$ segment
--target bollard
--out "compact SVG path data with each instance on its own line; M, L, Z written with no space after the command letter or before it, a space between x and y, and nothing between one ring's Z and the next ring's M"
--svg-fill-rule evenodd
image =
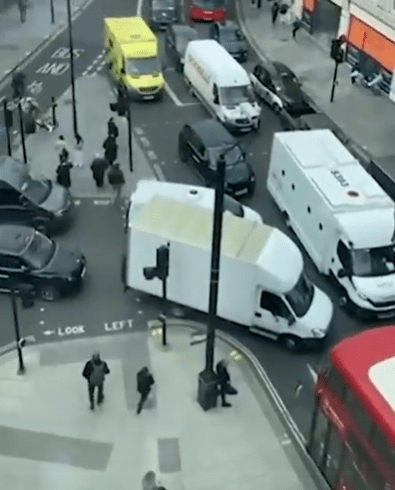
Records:
M52 118L52 123L54 128L57 127L56 113L56 109L57 105L55 101L55 99L52 95L51 100Z
M11 138L10 133L10 129L13 125L13 112L9 110L8 110L7 106L8 102L7 99L4 99L3 104L4 113L4 117L6 133L7 144L8 156L12 156Z

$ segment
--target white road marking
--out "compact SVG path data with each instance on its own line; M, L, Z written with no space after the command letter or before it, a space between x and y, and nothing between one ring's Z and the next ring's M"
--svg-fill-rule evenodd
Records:
M150 146L150 142L149 142L148 138L144 137L146 136L141 136L140 139L141 143L147 148Z
M139 135L142 135L144 133L143 129L142 129L139 127L135 126L134 128L134 132Z
M183 106L184 104L182 103L174 92L166 82L165 84L165 90L171 98L176 105L177 106Z
M102 200L95 200L93 201L94 205L109 205L111 201L110 199L104 199Z
M156 151L150 150L147 153L148 157L152 160L156 160L157 158L157 156L155 152Z
M162 181L166 181L164 174L159 164L155 163L153 166L154 171L158 179L158 180Z
M311 366L308 362L307 364L307 367L312 377L314 382L316 383L318 378L318 376L316 372Z
M49 330L45 330L47 331L43 331L43 334L47 336L50 335L57 333L55 332L57 331Z

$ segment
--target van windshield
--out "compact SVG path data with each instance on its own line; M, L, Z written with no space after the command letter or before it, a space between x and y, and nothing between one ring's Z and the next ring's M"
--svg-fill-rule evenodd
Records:
M150 58L132 59L127 60L126 67L126 72L132 76L149 75L158 74L161 72L161 68L160 63L158 57L154 57Z
M227 106L231 106L238 105L244 102L254 103L256 99L251 86L246 84L245 86L225 87L221 87L219 90L221 104Z
M26 249L22 252L21 256L31 267L33 269L39 270L45 267L51 260L54 254L56 246L54 242L44 235L38 233L36 231L31 239L31 236L27 237L27 241L28 243Z
M211 164L211 167L217 168L217 162L221 154L221 153L225 153L225 158L226 166L232 166L243 160L243 154L240 147L236 146L229 150L223 147L215 148L209 148L208 151Z
M30 199L34 203L39 205L43 203L48 197L51 191L52 187L52 183L48 180L33 180L29 175L25 175L22 181L20 190L24 193L24 195Z
M395 272L395 245L370 249L361 249L351 250L352 271L353 275L363 277L388 275Z
M153 0L152 5L153 8L158 10L161 9L175 9L175 4L174 0Z
M301 276L292 290L285 296L289 304L295 313L297 317L301 318L307 313L312 303L314 295L314 288L312 284L302 271Z

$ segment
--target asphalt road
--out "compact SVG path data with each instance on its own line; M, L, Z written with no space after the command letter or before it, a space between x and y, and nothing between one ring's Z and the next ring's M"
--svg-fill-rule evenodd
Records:
M120 278L120 257L124 250L124 237L122 220L112 207L95 206L91 200L81 200L78 216L73 228L59 240L66 245L80 247L87 256L89 268L86 284L81 294L50 304L37 302L32 310L20 310L20 322L23 335L34 334L39 342L58 340L81 335L115 334L128 329L137 330L146 328L146 321L156 317L161 307L160 300L132 292L123 293ZM251 334L244 328L218 320L218 327L231 333L249 348L260 361L303 434L307 436L311 413L314 372L324 360L330 347L342 338L366 328L366 324L348 316L344 311L336 307L334 326L325 348L320 352L290 354L274 343ZM145 138L147 157L153 164L152 151L157 155L165 178L170 181L197 184L202 182L193 170L179 161L177 153L177 137L182 125L208 117L202 106L189 94L181 77L163 56L166 66L165 77L170 88L161 103L133 103L132 115L135 137ZM121 0L95 0L75 21L73 26L76 76L80 76L88 69L91 74L99 66L103 47L103 16L131 16L137 11L136 2ZM266 223L278 227L286 233L300 246L297 239L285 226L282 216L266 190L266 179L273 133L281 129L279 119L264 105L260 133L243 136L243 140L256 174L257 183L254 195L242 201L260 213ZM42 91L34 95L43 106L48 106L51 96L59 97L70 86L70 72L67 66L67 32L64 32L29 64L26 70L28 83L42 84ZM0 346L13 340L10 302L8 296L0 296L0 307L3 314L2 328L0 332ZM311 279L337 303L338 295L333 285L319 274L308 257L304 253L307 273ZM185 310L188 317L206 320L204 315ZM207 35L208 25L197 25L201 38ZM245 68L250 68L257 60L253 53ZM302 389L296 398L295 389L298 383L302 383ZM163 33L158 36L163 41Z

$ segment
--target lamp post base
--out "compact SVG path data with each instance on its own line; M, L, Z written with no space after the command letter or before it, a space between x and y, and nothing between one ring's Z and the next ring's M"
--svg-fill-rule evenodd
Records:
M210 370L205 370L200 372L198 376L198 402L205 412L206 411L217 406L217 385L218 383L216 374Z

